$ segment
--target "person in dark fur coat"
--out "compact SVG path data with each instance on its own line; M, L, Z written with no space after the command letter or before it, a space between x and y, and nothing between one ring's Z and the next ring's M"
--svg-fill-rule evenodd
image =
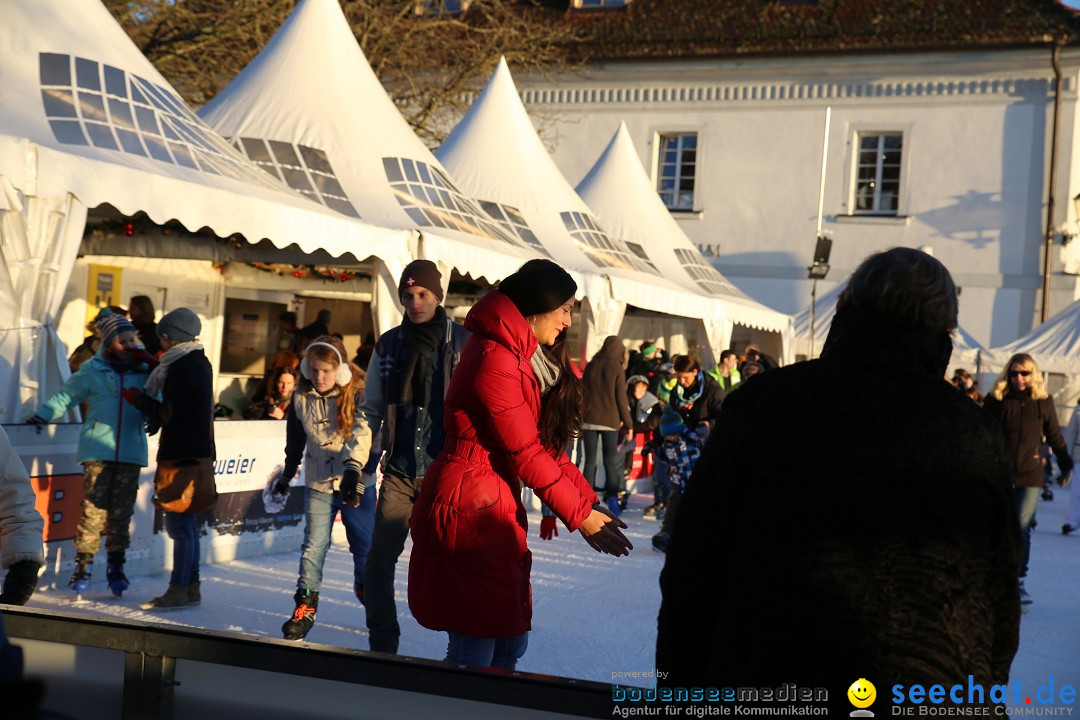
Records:
M861 677L877 684L879 702L888 698L893 685L977 683L1006 684L1019 636L1018 576L1020 536L1001 433L987 415L943 379L959 314L956 288L944 265L921 251L897 248L869 257L854 274L842 296L821 358L768 372L729 396L678 510L662 576L656 666L671 687L775 687L782 683L827 688L831 704L850 712L845 690Z

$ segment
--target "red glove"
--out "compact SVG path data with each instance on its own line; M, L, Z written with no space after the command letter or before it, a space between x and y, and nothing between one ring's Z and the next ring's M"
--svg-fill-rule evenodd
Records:
M142 392L137 388L128 388L122 391L122 395L127 402L134 405L136 397Z
M159 363L158 359L153 354L142 348L137 348L132 350L127 351L129 356L137 363L145 363L151 369L155 368Z
M539 534L541 539L549 540L558 535L557 524L556 525L557 518L553 516L544 516L541 521Z

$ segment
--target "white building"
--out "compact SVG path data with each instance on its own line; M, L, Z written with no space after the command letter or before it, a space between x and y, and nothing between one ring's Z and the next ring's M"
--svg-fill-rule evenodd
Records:
M642 162L679 225L728 278L755 299L791 314L810 304L808 273L817 232L826 110L831 109L823 203L823 230L833 241L830 272L818 295L845 279L867 254L894 246L925 247L949 267L962 290L960 323L983 345L1002 345L1025 333L1041 320L1050 175L1056 173L1050 231L1049 315L1080 296L1080 242L1062 245L1078 228L1072 198L1080 193L1077 86L1080 75L1080 15L1051 0L970 0L962 3L919 0L571 0L554 4L553 17L577 25L589 39L581 48L590 58L581 71L548 78L518 76L524 100L552 146L556 163L572 183L582 179L621 122L625 122ZM1059 77L1061 90L1055 143L1055 88Z

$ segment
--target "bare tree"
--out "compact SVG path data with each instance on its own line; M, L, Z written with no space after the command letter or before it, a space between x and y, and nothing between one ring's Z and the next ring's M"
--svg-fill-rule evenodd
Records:
M450 123L462 114L472 92L478 91L502 55L516 69L543 71L567 68L571 51L578 38L573 24L562 22L562 14L541 8L539 0L470 0L464 13L445 13L443 0L344 0L342 8L370 64L418 135L433 145L442 140ZM193 107L201 106L224 88L264 47L296 4L295 0L104 0L108 8L147 57Z

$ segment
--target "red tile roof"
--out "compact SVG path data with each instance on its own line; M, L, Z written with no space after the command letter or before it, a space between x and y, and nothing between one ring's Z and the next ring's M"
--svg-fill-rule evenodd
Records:
M625 9L588 12L570 9L568 0L540 0L547 8L547 21L571 23L585 38L575 53L592 60L611 60L666 57L722 57L726 56L815 54L850 51L910 51L934 49L981 49L1048 45L1052 43L1080 44L1080 14L1054 0L817 0L633 0Z

